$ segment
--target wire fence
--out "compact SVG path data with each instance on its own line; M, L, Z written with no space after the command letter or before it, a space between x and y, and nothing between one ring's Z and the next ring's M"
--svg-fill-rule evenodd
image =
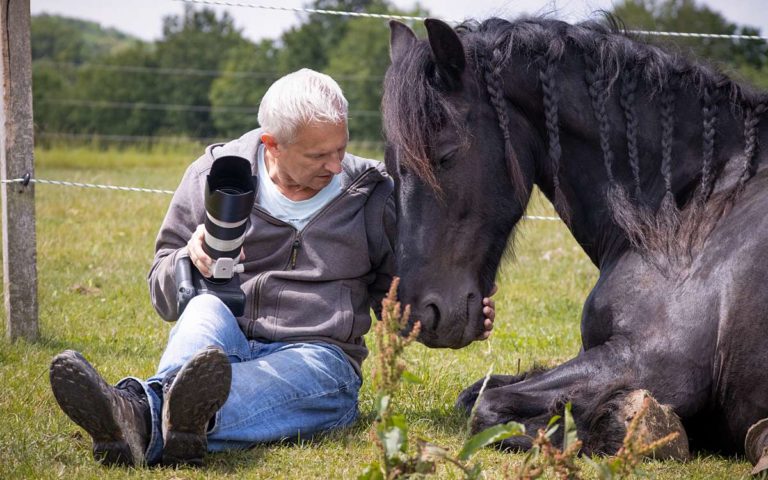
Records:
M190 4L236 7L283 11L298 13L320 14L338 16L410 21L424 21L427 17L400 15L366 13L319 9L284 7L243 2L236 2L224 0L172 0L172 1ZM768 41L768 36L754 35L701 33L643 30L626 30L626 33L640 35L720 39ZM462 20L442 19L446 22L456 24L462 23Z
M20 184L24 186L31 184L40 184L91 189L145 193L172 195L176 192L173 190L145 188L141 187L120 186L104 184L98 184L45 179L33 178L27 175L26 177L2 180L0 183L9 184ZM560 221L560 217L540 216L525 216L524 218L531 220Z
M105 109L212 112L217 111L237 113L254 114L258 113L258 106L166 104L162 103L101 101L85 99L48 98L40 101L47 104ZM56 62L45 61L36 63L80 70L88 68L128 73L146 73L154 75L178 75L204 77L215 77L224 76L268 79L281 77L281 72L271 72L211 70L188 68L174 68L90 63ZM260 9L298 13L417 22L424 21L427 17L305 8L298 8L223 0L171 0L179 3ZM195 141L203 143L212 143L221 139L213 138L192 138L167 136L50 132L38 132L37 135L43 138L127 142L176 142ZM5 183L19 183L25 185L30 183L71 187L172 195L175 191L169 190L40 179L27 177L2 181ZM635 35L709 39L768 41L768 36L641 30L627 30L626 33ZM372 76L348 75L335 75L336 79L343 81L379 82L383 78ZM378 116L381 112L368 110L350 111L350 116ZM561 221L558 217L532 215L524 217L530 220ZM365 141L366 144L382 146L383 142ZM457 24L462 21L446 19L447 22Z
M124 102L78 99L44 98L38 102L46 104L85 107L90 108L109 109L148 110L175 111L210 112L217 111L235 113L258 114L258 105L245 107L232 105L200 105L178 104L163 104L139 102ZM373 110L351 110L347 113L352 117L357 116L379 116L382 112Z

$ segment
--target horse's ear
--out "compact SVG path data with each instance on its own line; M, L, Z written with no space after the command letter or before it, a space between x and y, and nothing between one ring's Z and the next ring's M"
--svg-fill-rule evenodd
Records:
M466 63L464 49L458 34L446 23L437 19L429 18L425 20L425 24L428 34L428 39L436 62L443 72L457 76L463 72Z
M417 41L417 37L411 28L404 24L394 20L389 21L390 31L390 56L392 63L396 63L396 61L405 56L410 54L411 50Z

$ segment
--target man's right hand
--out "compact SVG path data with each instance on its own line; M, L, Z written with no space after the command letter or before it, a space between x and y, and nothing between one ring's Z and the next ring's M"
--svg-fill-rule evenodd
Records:
M187 244L187 248L190 259L192 263L204 277L210 277L212 274L211 270L213 263L213 259L207 255L203 249L203 245L205 230L204 225L200 224L192 235Z
M204 224L200 224L190 238L187 245L188 254L192 263L204 277L208 278L211 277L214 260L203 251L203 246L205 231ZM245 258L244 249L241 249L239 262L242 262Z

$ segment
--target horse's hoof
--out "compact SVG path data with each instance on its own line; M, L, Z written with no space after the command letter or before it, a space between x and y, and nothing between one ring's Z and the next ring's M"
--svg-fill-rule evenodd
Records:
M651 454L652 458L663 459L672 459L682 461L690 460L690 454L687 435L679 418L669 406L659 404L647 390L634 390L627 394L619 412L623 417L626 428L640 411L646 398L649 399L648 410L640 421L635 434L640 439L645 443L650 443L673 433L678 433L677 438L661 446Z
M768 417L759 421L750 427L745 438L745 452L748 459L754 467L752 471L752 475L757 475L764 471L768 470Z

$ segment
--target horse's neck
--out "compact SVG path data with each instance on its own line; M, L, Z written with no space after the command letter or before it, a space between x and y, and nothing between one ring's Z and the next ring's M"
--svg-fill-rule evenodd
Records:
M635 137L636 148L633 161L627 133L626 102L623 108L618 93L612 94L606 104L606 119L609 125L608 162L606 158L606 143L601 141L600 123L591 109L588 118L573 99L563 98L560 103L560 139L562 152L558 177L562 193L558 213L567 220L574 237L598 267L621 253L629 245L626 232L615 223L617 185L628 202L628 206L641 204L652 212L658 210L667 192L669 182L676 203L684 203L700 187L703 168L703 116L698 92L679 92L676 98L672 136L664 133L666 126L659 119L659 97L643 96L640 90L634 108L639 122ZM741 175L745 152L745 136L744 117L736 113L724 99L718 105L713 156L711 160L710 176L722 171L720 184L732 184L739 180L725 176ZM551 168L540 168L538 184L552 201L557 197ZM758 133L764 143L768 140L768 128ZM665 146L673 145L665 156ZM665 178L665 168L670 172ZM609 202L609 192L614 194ZM546 162L552 161L545 154Z

